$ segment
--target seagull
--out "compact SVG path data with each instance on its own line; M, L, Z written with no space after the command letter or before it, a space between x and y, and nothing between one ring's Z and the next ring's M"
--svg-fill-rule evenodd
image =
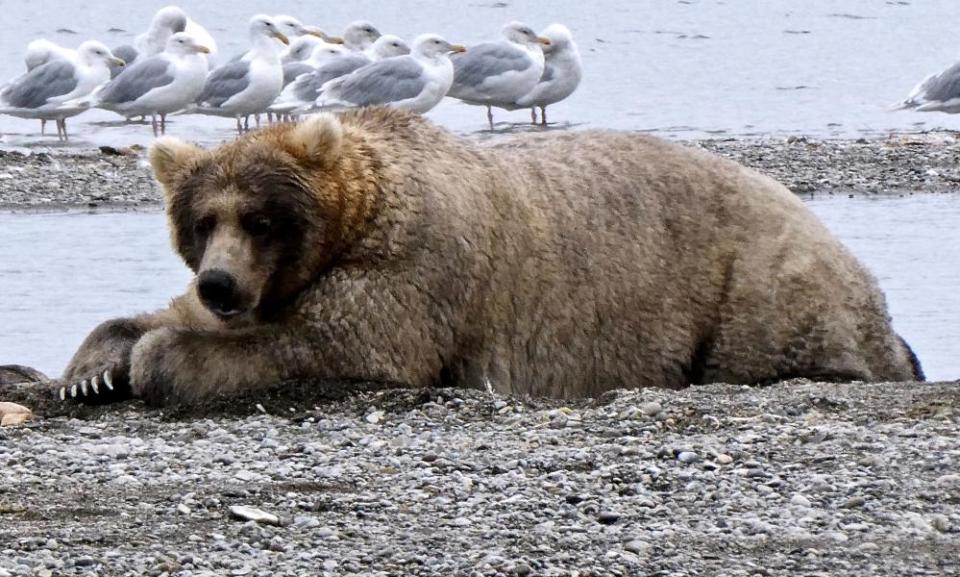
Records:
M209 51L206 55L208 66L212 68L216 61L218 50L216 42L207 30L201 25L188 17L186 13L178 6L168 6L156 12L147 31L137 36L135 40L134 47L138 55L145 56L152 56L165 50L167 39L173 34L180 32L187 32L201 45L207 47Z
M894 106L894 110L913 109L920 112L937 111L948 113L960 113L960 61L940 73L930 75L914 87L903 101Z
M24 63L28 72L52 60L66 60L75 61L77 57L77 51L73 49L67 48L48 40L42 38L31 41L27 46ZM45 135L46 119L41 118L41 135ZM122 69L120 66L115 68Z
M453 58L455 72L453 85L448 95L469 104L485 106L490 129L493 130L492 106L510 108L520 98L530 92L540 80L544 69L544 55L540 45L550 45L550 40L536 34L530 27L518 22L511 22L504 26L502 31L507 40L482 43L470 48L464 55Z
M314 106L323 110L352 108L375 105L387 105L423 114L437 105L446 94L453 81L453 67L448 54L464 52L464 46L452 44L436 34L424 34L414 40L411 54L383 59L364 66L347 75L324 83Z
M166 50L160 54L140 60L93 94L89 104L127 116L151 115L154 135L165 133L166 114L180 110L194 102L203 89L207 73L207 63L203 55L209 52L208 48L200 44L186 32L173 34L168 40Z
M188 109L188 112L236 118L238 133L248 128L248 117L266 110L279 94L282 88L283 75L280 60L280 48L274 38L286 45L290 41L278 28L271 18L265 15L257 15L250 20L249 34L253 46L250 59L230 62L212 71L208 77L195 106ZM241 126L241 118L246 122Z
M550 44L543 46L545 65L539 83L529 92L515 102L517 108L530 107L532 123L536 124L537 120L536 107L541 109L541 126L547 126L546 107L565 99L575 91L582 78L582 66L580 54L569 29L561 24L552 24L542 31L541 36L549 40Z
M344 46L326 45L317 46L310 58L301 64L302 67L312 67L294 78L293 82L287 84L281 94L270 108L273 112L285 114L312 106L318 95L320 88L327 82L350 73L376 60L409 54L411 48L398 36L387 34L377 39L371 49L373 60L363 53L348 51ZM285 65L285 80L290 65Z
M82 106L67 107L61 106L65 102L81 98L90 94L98 87L110 79L110 63L122 64L103 43L89 40L80 45L74 58L52 60L35 68L7 85L0 93L0 113L25 118L33 118L56 121L59 140L68 140L65 119L83 111L87 108Z
M360 20L349 24L345 30L343 36L344 43L347 48L356 52L368 52L372 47L374 42L382 35L370 22Z
M280 15L271 17L278 30L288 38L289 46L281 55L281 59L284 63L309 57L311 49L311 42L325 42L335 44L343 44L343 38L330 36L315 26L307 26L295 17L287 15ZM233 57L233 61L240 60L249 60L252 56L252 49Z

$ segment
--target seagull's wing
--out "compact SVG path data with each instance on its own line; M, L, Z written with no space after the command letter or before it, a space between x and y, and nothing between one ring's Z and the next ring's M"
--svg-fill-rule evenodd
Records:
M346 76L332 81L322 88L318 103L322 105L327 98L357 106L365 106L390 103L417 97L421 93L426 83L423 66L411 56L401 56L377 61L361 68Z
M462 53L453 55L452 59L454 66L454 86L475 87L480 86L487 78L513 71L523 71L533 65L533 60L526 51L510 42L490 42L477 45Z
M158 55L142 60L120 74L106 85L99 93L99 102L106 104L120 104L133 102L152 90L172 83L174 79L172 72L173 64L165 57Z
M246 89L250 83L250 63L242 61L236 61L224 65L211 72L207 79L201 94L196 101L203 105L216 107L220 106L232 97Z
M2 99L6 105L13 108L35 109L45 105L49 99L68 94L76 88L79 81L76 68L71 62L64 60L53 60L35 68L3 90Z

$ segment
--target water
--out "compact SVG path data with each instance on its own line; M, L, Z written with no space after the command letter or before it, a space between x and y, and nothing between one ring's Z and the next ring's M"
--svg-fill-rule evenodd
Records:
M856 136L939 127L960 127L960 120L938 113L888 112L925 75L942 69L960 57L960 43L956 38L956 3L952 0L925 0L911 3L870 0L742 1L694 0L595 1L555 0L551 2L475 0L463 2L417 0L330 2L287 0L275 6L336 33L357 17L372 20L381 30L410 38L424 31L438 32L455 42L473 43L496 36L502 23L518 18L540 29L555 20L570 25L583 53L585 76L579 92L551 109L551 120L580 127L607 127L651 131L686 137L801 133L816 136ZM154 11L170 1L102 2L0 0L0 80L22 73L21 55L28 40L42 36L73 47L86 38L98 38L113 46L126 43L145 28ZM226 56L242 51L246 43L246 22L254 13L274 7L262 2L242 0L183 3L193 17L210 28ZM70 121L75 146L145 144L151 140L149 127L119 125L114 114L94 110ZM232 120L191 116L176 119L169 132L206 143L231 137ZM483 111L448 100L428 115L456 132L475 132L485 127ZM53 138L39 139L37 122L0 116L0 146L56 146ZM498 120L520 124L528 118L526 111L496 113Z
M51 375L59 375L80 342L96 324L110 318L160 308L186 287L190 274L170 249L164 216L159 213L130 214L0 214L0 364L16 363L33 366ZM914 347L930 379L960 379L960 355L956 355L960 337L960 270L953 263L960 262L960 195L927 195L904 198L885 197L865 199L817 198L808 204L876 275L887 294L896 329Z

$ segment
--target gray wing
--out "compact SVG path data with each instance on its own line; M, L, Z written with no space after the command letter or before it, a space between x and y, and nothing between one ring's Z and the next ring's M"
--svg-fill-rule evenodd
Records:
M522 49L508 42L492 42L478 44L462 54L455 54L452 59L454 66L454 84L462 86L477 86L483 83L486 78L512 71L521 71L530 67L533 63L529 55Z
M99 95L99 99L102 103L113 104L129 103L135 101L154 88L158 88L173 82L174 78L169 71L171 64L165 57L154 56L134 64L106 85Z
M540 79L540 82L548 82L554 79L556 74L556 66L549 63L545 63L545 67Z
M415 97L421 93L425 84L422 66L411 56L399 56L378 61L361 68L337 81L336 85L330 86L331 96L358 106L365 106L390 103Z
M299 62L292 62L283 65L283 86L285 87L292 82L299 76L303 74L307 74L315 70L312 66Z
M347 54L324 63L311 74L298 80L294 93L299 99L309 102L315 100L321 87L329 81L346 75L370 63L369 58L360 54Z
M249 75L250 67L248 62L237 61L226 64L214 70L207 79L201 94L196 101L211 106L218 107L235 95L246 89L250 83Z
M928 101L937 101L944 102L951 99L960 97L960 62L952 66L943 72L931 78L921 86L921 99Z
M136 60L138 56L137 50L132 45L122 45L112 49L112 53L117 57L124 60L126 66L122 67L117 65L110 64L111 78L115 78L122 72L130 67Z
M19 108L36 109L47 103L48 99L67 94L74 90L78 84L78 80L74 66L70 62L62 60L54 60L35 68L5 89L3 93L3 98L9 106Z

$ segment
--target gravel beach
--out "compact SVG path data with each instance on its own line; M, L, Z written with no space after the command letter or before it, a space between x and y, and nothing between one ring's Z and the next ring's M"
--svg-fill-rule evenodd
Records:
M596 400L561 403L502 398L472 390L371 390L346 395L338 384L290 383L285 391L172 413L149 410L134 401L106 409L59 405L34 389L0 388L0 397L32 404L41 417L23 427L0 429L0 575L283 575L547 575L551 576L704 575L960 575L960 387L956 384L830 384L793 381L766 388L714 384L681 391L616 391ZM261 522L238 519L231 507L248 506L267 514Z
M724 139L686 142L740 162L773 177L799 194L861 194L935 192L952 192L960 188L960 141L953 133L934 132L895 136L873 140L820 140L797 137L785 139L751 140ZM119 149L104 147L100 150L77 152L37 152L30 154L0 150L0 210L43 209L54 210L66 208L127 210L158 207L160 202L159 191L151 176L141 148ZM500 138L486 139L495 142Z
M960 575L960 383L825 384L799 380L762 388L718 384L682 390L617 391L596 399L560 402L499 397L485 391L385 389L375 384L296 382L257 395L159 411L133 401L103 408L60 403L45 384L15 384L9 374L0 380L0 399L31 407L35 418L22 426L0 427L0 576L240 576L367 575L566 576L703 575L764 576ZM687 142L761 170L802 195L951 193L960 187L960 141L950 132L853 141L804 139L718 140ZM0 150L0 210L157 210L161 200L141 150L102 150L24 154Z

